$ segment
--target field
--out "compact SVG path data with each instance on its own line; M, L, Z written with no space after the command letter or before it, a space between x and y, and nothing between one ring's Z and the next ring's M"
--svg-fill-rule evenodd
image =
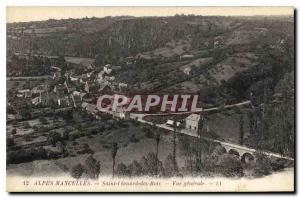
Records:
M66 62L72 63L74 64L81 65L85 67L87 67L93 64L95 60L96 59L89 58L73 57L65 57Z
M228 142L235 143L239 144L240 136L240 117L241 115L234 110L227 110L225 111L212 114L208 114L207 117L206 130L212 131L215 134L219 136L219 139ZM246 140L249 135L249 119L245 112L243 118L244 122L243 126L244 130L244 137Z
M119 144L119 148L116 159L117 163L129 164L134 160L140 160L150 152L155 152L155 140L152 138L146 137L144 130L141 125L137 125L130 122L129 121L128 128L118 128L108 131L104 131L95 135L84 136L76 139L75 143L69 140L67 144L67 149L71 156L54 160L36 160L36 161L18 164L8 164L7 171L9 175L18 175L35 176L42 175L46 176L49 172L52 175L58 175L69 174L68 170L72 168L75 164L80 163L84 164L85 160L89 154L76 154L84 145L89 145L89 147L94 153L94 157L101 162L101 174L106 175L111 175L112 158L111 157L111 142L115 141ZM162 132L162 137L159 146L159 160L164 161L167 156L172 153L172 134L169 132ZM177 146L178 164L182 168L185 164L185 156L180 146ZM183 135L178 135L177 144L180 140Z

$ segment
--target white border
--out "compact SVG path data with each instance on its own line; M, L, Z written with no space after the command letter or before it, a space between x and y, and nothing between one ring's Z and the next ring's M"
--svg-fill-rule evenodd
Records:
M6 121L5 122L6 108L6 63L5 59L6 47L6 6L15 6L19 5L30 6L294 6L299 9L300 7L300 1L292 0L273 0L269 1L249 0L203 0L199 1L195 0L153 0L149 1L137 0L116 0L102 1L100 2L96 0L69 0L71 1L53 0L44 1L38 0L26 0L26 4L24 0L2 0L0 3L0 42L0 73L1 77L0 88L0 119L1 132L2 134L0 145L2 145L0 148L1 155L0 180L0 188L1 196L6 197L11 195L5 192L6 166L6 162L5 158L6 154L5 143L5 139L4 135L6 131L5 127ZM297 80L297 102L299 106L299 85ZM297 164L297 172L299 172L299 161ZM299 144L299 135L297 135L297 144ZM299 159L299 152L297 149L297 159ZM264 197L267 195L256 195L259 197ZM56 197L61 197L62 195L55 194ZM300 123L299 120L299 115L297 118L297 123ZM297 76L299 76L299 69L297 69ZM297 52L297 58L299 55L299 49ZM296 184L299 183L297 175L297 180ZM81 194L80 197L87 196ZM155 195L159 197L163 195ZM99 195L102 196L109 196L107 195ZM67 196L73 196L72 194ZM298 25L298 19L297 22L297 27ZM36 196L41 196L40 194Z

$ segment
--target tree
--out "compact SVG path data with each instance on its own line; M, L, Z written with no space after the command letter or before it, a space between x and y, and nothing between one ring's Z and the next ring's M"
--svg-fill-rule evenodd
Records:
M84 171L84 167L80 164L76 164L78 165L73 166L71 170L71 176L74 178L79 179L82 175Z
M115 171L115 158L117 154L117 152L119 148L117 143L113 142L112 145L112 152L113 166L112 168L113 172L113 177L114 179Z
M69 138L70 132L68 131L64 131L62 135L62 139L64 140L68 140Z
M243 144L244 132L244 116L243 112L241 112L239 124L240 124L240 139L239 143L242 145Z
M93 156L94 155L89 155L87 159L86 158L85 163L86 171L88 176L93 179L97 179L99 176L101 167L100 162L96 160Z
M16 104L16 108L15 109L21 117L23 119L27 119L31 118L32 107L31 103L30 103L27 101L24 100L22 101L21 102Z
M161 137L158 129L157 129L155 134L156 148L156 175L158 175L158 166L159 158L158 160L159 145L160 139Z
M164 175L164 171L163 169L162 162L157 160L156 156L154 152L151 152L146 155L148 156L143 156L141 163L143 172L143 174L150 176L159 175ZM158 164L158 170L156 173L156 164Z
M264 149L279 153L286 155L293 156L294 152L294 82L294 72L283 75L284 76L278 83L274 89L276 95L272 95L273 91L270 91L270 84L271 80L266 79L263 83L256 83L256 88L252 89L253 92L252 97L258 102L254 103L252 101L252 108L249 115L250 125L250 130L252 145L253 146L259 149Z
M16 145L15 144L14 139L10 137L7 137L6 142L6 143L8 147Z
M200 137L201 137L201 135L203 131L204 123L204 119L203 115L200 115L201 117L198 123L198 127L197 136Z
M193 157L195 152L194 151L193 144L191 144L192 140L194 137L188 136L181 136L183 137L179 138L179 144L183 153L185 157L185 167L190 173L192 176L194 169L194 159ZM166 164L165 165L166 167Z
M202 147L203 141L202 143L201 135L203 130L204 122L203 116L202 115L198 123L198 127L197 136L198 136L196 142L197 142L196 145L197 145L196 152L196 170L200 171L202 164Z
M164 162L165 176L170 177L178 174L178 166L176 160L174 165L174 160L173 155L169 154Z
M172 139L173 146L173 156L172 154L173 167L176 167L177 166L176 157L176 139L177 125L177 121L178 120L174 119L173 128L173 141Z
M65 142L61 140L57 142L56 141L56 146L59 150L62 156L65 157L68 155L68 150L66 149Z
M285 155L294 156L294 135L295 131L294 108L294 78L293 73L289 73L291 74L286 74L276 87L276 91L282 96L275 102L270 102L265 105L265 115L262 120L265 130L268 135L263 139L261 139L259 144L275 152Z

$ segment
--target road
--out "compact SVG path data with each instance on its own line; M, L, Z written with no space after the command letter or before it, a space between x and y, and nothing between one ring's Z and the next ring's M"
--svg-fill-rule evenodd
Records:
M146 116L157 116L174 115L182 115L194 113L199 113L213 111L221 109L221 107L215 107L213 108L203 109L202 111L188 112L182 112L168 113L164 113L148 114L144 114L132 113L130 114L133 120L134 119L142 119ZM245 105L250 104L250 100L247 100L242 102L230 105L225 105L223 108L227 109L228 108L236 107Z
M45 79L49 79L52 77L49 75L45 75L43 76L26 76L10 77L6 77L6 80L9 80L7 81L12 80L36 80Z

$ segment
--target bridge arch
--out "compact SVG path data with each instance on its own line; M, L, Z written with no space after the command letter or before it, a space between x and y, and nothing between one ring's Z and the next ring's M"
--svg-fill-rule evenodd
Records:
M240 157L240 153L236 150L234 149L229 149L228 153L232 155L236 155L234 156Z
M255 159L253 155L247 152L245 153L241 156L241 161L242 163L246 163L250 161L254 161Z

